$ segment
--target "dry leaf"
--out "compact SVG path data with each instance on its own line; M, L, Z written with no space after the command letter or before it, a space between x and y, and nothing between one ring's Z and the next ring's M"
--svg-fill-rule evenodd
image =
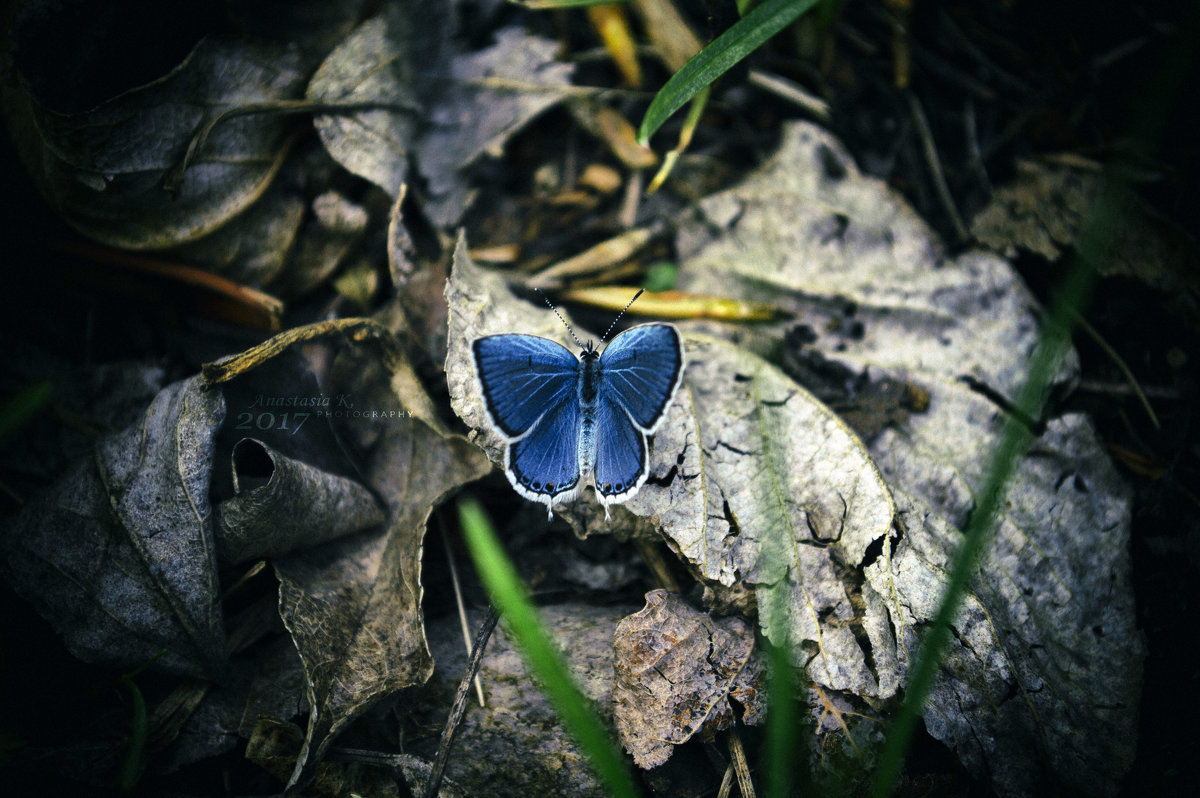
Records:
M120 668L136 667L164 652L155 665L180 674L214 676L223 670L226 657L209 492L215 436L226 414L222 395L204 390L196 378L169 385L154 398L140 423L99 441L92 457L73 466L58 483L34 497L8 525L0 540L4 553L2 566L6 580L51 622L75 657Z
M303 176L298 166L289 160L281 169L279 174L256 201L212 233L172 248L169 255L185 263L201 264L207 269L245 285L268 287L274 292L294 293L286 270L293 249L299 238L306 215L306 203L299 189Z
M971 232L981 245L1011 258L1021 250L1032 252L1052 262L1058 260L1065 250L1075 247L1086 214L1103 193L1106 179L1101 165L1078 157L1061 156L1056 159L1018 161L1015 179L995 191L988 204L971 222ZM1164 294L1170 306L1188 323L1194 325L1200 303L1200 282L1195 267L1200 255L1193 237L1134 198L1117 218L1113 242L1096 267L1100 275L1129 277Z
M192 139L204 124L228 110L253 104L267 105L298 96L303 84L302 65L297 51L261 42L204 39L173 71L140 87L134 87L88 111L63 115L39 104L38 97L27 97L33 117L20 129L27 165L43 193L72 226L94 239L113 246L132 249L159 249L192 241L218 228L256 202L273 180L286 153L285 136L292 118L278 114L260 113L231 116L218 123L186 171L177 197L162 189L164 177L182 161Z
M375 104L379 107L361 107L315 117L314 126L330 155L349 171L379 186L393 199L398 196L406 178L408 159L417 122L419 104L413 87L414 75L409 45L413 33L409 19L419 12L402 2L385 5L379 15L363 23L328 55L309 83L307 97L315 102Z
M902 680L945 584L945 567L971 512L1005 412L992 398L1015 396L1039 333L1036 303L1008 263L973 251L949 261L925 224L881 182L863 177L836 140L809 124L788 126L778 153L743 184L704 200L680 228L682 289L725 292L739 299L770 300L804 321L811 348L856 379L903 381L929 398L926 410L896 419L871 441L870 452L897 500L897 524L881 545L865 547L838 537L837 513L821 511L821 531L856 609L846 619L859 641L868 641L875 674ZM1091 794L1111 794L1133 757L1142 644L1136 631L1129 583L1129 495L1098 443L1088 419L1068 414L1050 417L1009 485L991 545L954 627L956 634L924 715L928 731L951 746L970 769L1007 794L1035 791L1049 776ZM1057 378L1059 390L1069 387L1077 362L1071 357ZM814 683L835 688L831 673L809 667Z
M693 609L676 595L662 589L646 593L646 608L621 620L614 635L614 720L622 742L640 768L649 769L663 764L676 747L699 733L705 740L734 724L735 714L732 698L741 709L742 721L754 725L762 722L765 713L762 664L755 649L754 631L744 620L734 617L717 620Z
M678 452L675 462L628 504L635 514L652 513L670 545L706 584L729 587L739 583L756 588L763 630L776 644L791 646L796 661L808 662L811 679L833 688L881 698L890 697L898 687L891 634L882 607L856 607L857 586L842 566L848 558L862 559L866 550L886 537L894 515L890 495L863 445L836 415L767 362L718 339L685 334L689 365L677 404L655 440L656 451ZM781 616L770 615L776 603L765 598L774 589L787 596Z
M453 60L448 74L436 77L445 84L438 101L429 111L429 129L416 146L420 171L427 180L429 196L423 210L438 226L451 227L460 217L473 198L467 170L485 153L498 154L507 140L540 113L565 98L572 68L554 60L558 45L553 41L532 36L520 28L505 28L496 33L496 44L478 53L458 55Z
M332 739L364 712L404 688L425 682L434 667L426 645L421 610L421 555L426 522L434 506L462 484L486 473L487 463L478 450L460 437L438 432L414 415L402 423L387 426L385 436L375 445L366 472L368 482L388 505L389 519L383 533L358 535L289 556L275 564L281 582L280 611L301 655L309 684L310 720L303 747L289 784L307 784Z

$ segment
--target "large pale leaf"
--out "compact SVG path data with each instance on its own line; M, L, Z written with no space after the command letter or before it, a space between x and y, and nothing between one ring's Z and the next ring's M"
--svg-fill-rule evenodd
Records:
M868 548L887 537L894 514L889 493L861 442L832 411L766 361L719 339L690 334L686 337L689 364L676 413L656 436L655 451L678 452L674 479L654 482L629 504L634 513L652 510L669 543L703 581L729 588L736 584L756 589L764 632L777 644L790 646L797 662L809 662L809 677L822 686L883 698L893 695L898 686L893 642L882 606L855 607L858 584L845 565L862 561Z
M878 670L891 669L902 680L917 645L920 627L931 619L945 581L944 569L970 512L1004 416L1004 402L1020 385L1038 333L1037 304L1007 262L971 251L950 260L912 209L880 182L863 177L836 141L814 127L798 124L787 128L778 154L742 185L704 200L680 228L684 287L771 302L797 315L807 330L804 354L849 374L847 402L854 402L856 380L872 384L889 380L914 386L929 397L927 408L898 419L869 440L871 454L899 498L896 529L878 550L836 545L864 606L888 622L874 631L865 623ZM1089 421L1079 416L1050 417L1013 480L978 577L955 626L955 638L925 715L928 730L954 748L964 762L1006 794L1030 792L1048 776L1096 794L1111 793L1131 760L1142 646L1134 628L1128 558L1129 510L1127 492L1098 445ZM896 662L883 662L876 641L895 636ZM1069 388L1076 362L1070 359L1059 376L1059 390Z
M208 497L215 435L225 415L222 394L204 390L200 381L193 379L168 386L154 398L140 423L98 442L92 457L73 466L58 483L33 498L4 530L2 567L7 580L53 624L76 657L127 669L151 660L162 651L158 666L184 674L217 675L225 665L225 636L220 609L212 515Z

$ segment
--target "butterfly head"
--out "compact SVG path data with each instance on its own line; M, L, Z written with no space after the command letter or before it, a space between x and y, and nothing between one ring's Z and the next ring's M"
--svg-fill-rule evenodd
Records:
M600 357L600 352L596 349L591 340L587 341L586 345L582 344L569 325L559 312L545 295L540 288L534 287L536 291L541 294L548 307L557 315L567 328L575 342L582 347L580 355L581 359L586 362L593 361ZM600 340L602 344L615 327L617 323L637 298L641 296L645 289L639 289L629 302L613 321Z

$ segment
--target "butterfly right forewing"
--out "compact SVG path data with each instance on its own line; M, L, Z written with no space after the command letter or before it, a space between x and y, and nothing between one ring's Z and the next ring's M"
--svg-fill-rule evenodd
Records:
M602 377L600 385L601 402L613 402L625 409L634 423L645 432L652 433L661 421L681 381L684 364L682 345L677 329L667 324L646 324L630 328L616 337L603 352L600 362Z

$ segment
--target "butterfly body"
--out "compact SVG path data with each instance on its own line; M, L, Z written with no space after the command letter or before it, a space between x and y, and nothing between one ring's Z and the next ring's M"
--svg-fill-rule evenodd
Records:
M530 335L506 334L478 338L471 344L475 370L490 422L507 444L504 465L509 481L522 497L546 504L551 515L555 503L573 500L590 479L608 516L608 504L626 501L644 484L649 472L649 436L660 425L681 381L684 363L680 338L674 327L664 324L638 325L617 336L601 353L589 342L578 358L556 342Z

